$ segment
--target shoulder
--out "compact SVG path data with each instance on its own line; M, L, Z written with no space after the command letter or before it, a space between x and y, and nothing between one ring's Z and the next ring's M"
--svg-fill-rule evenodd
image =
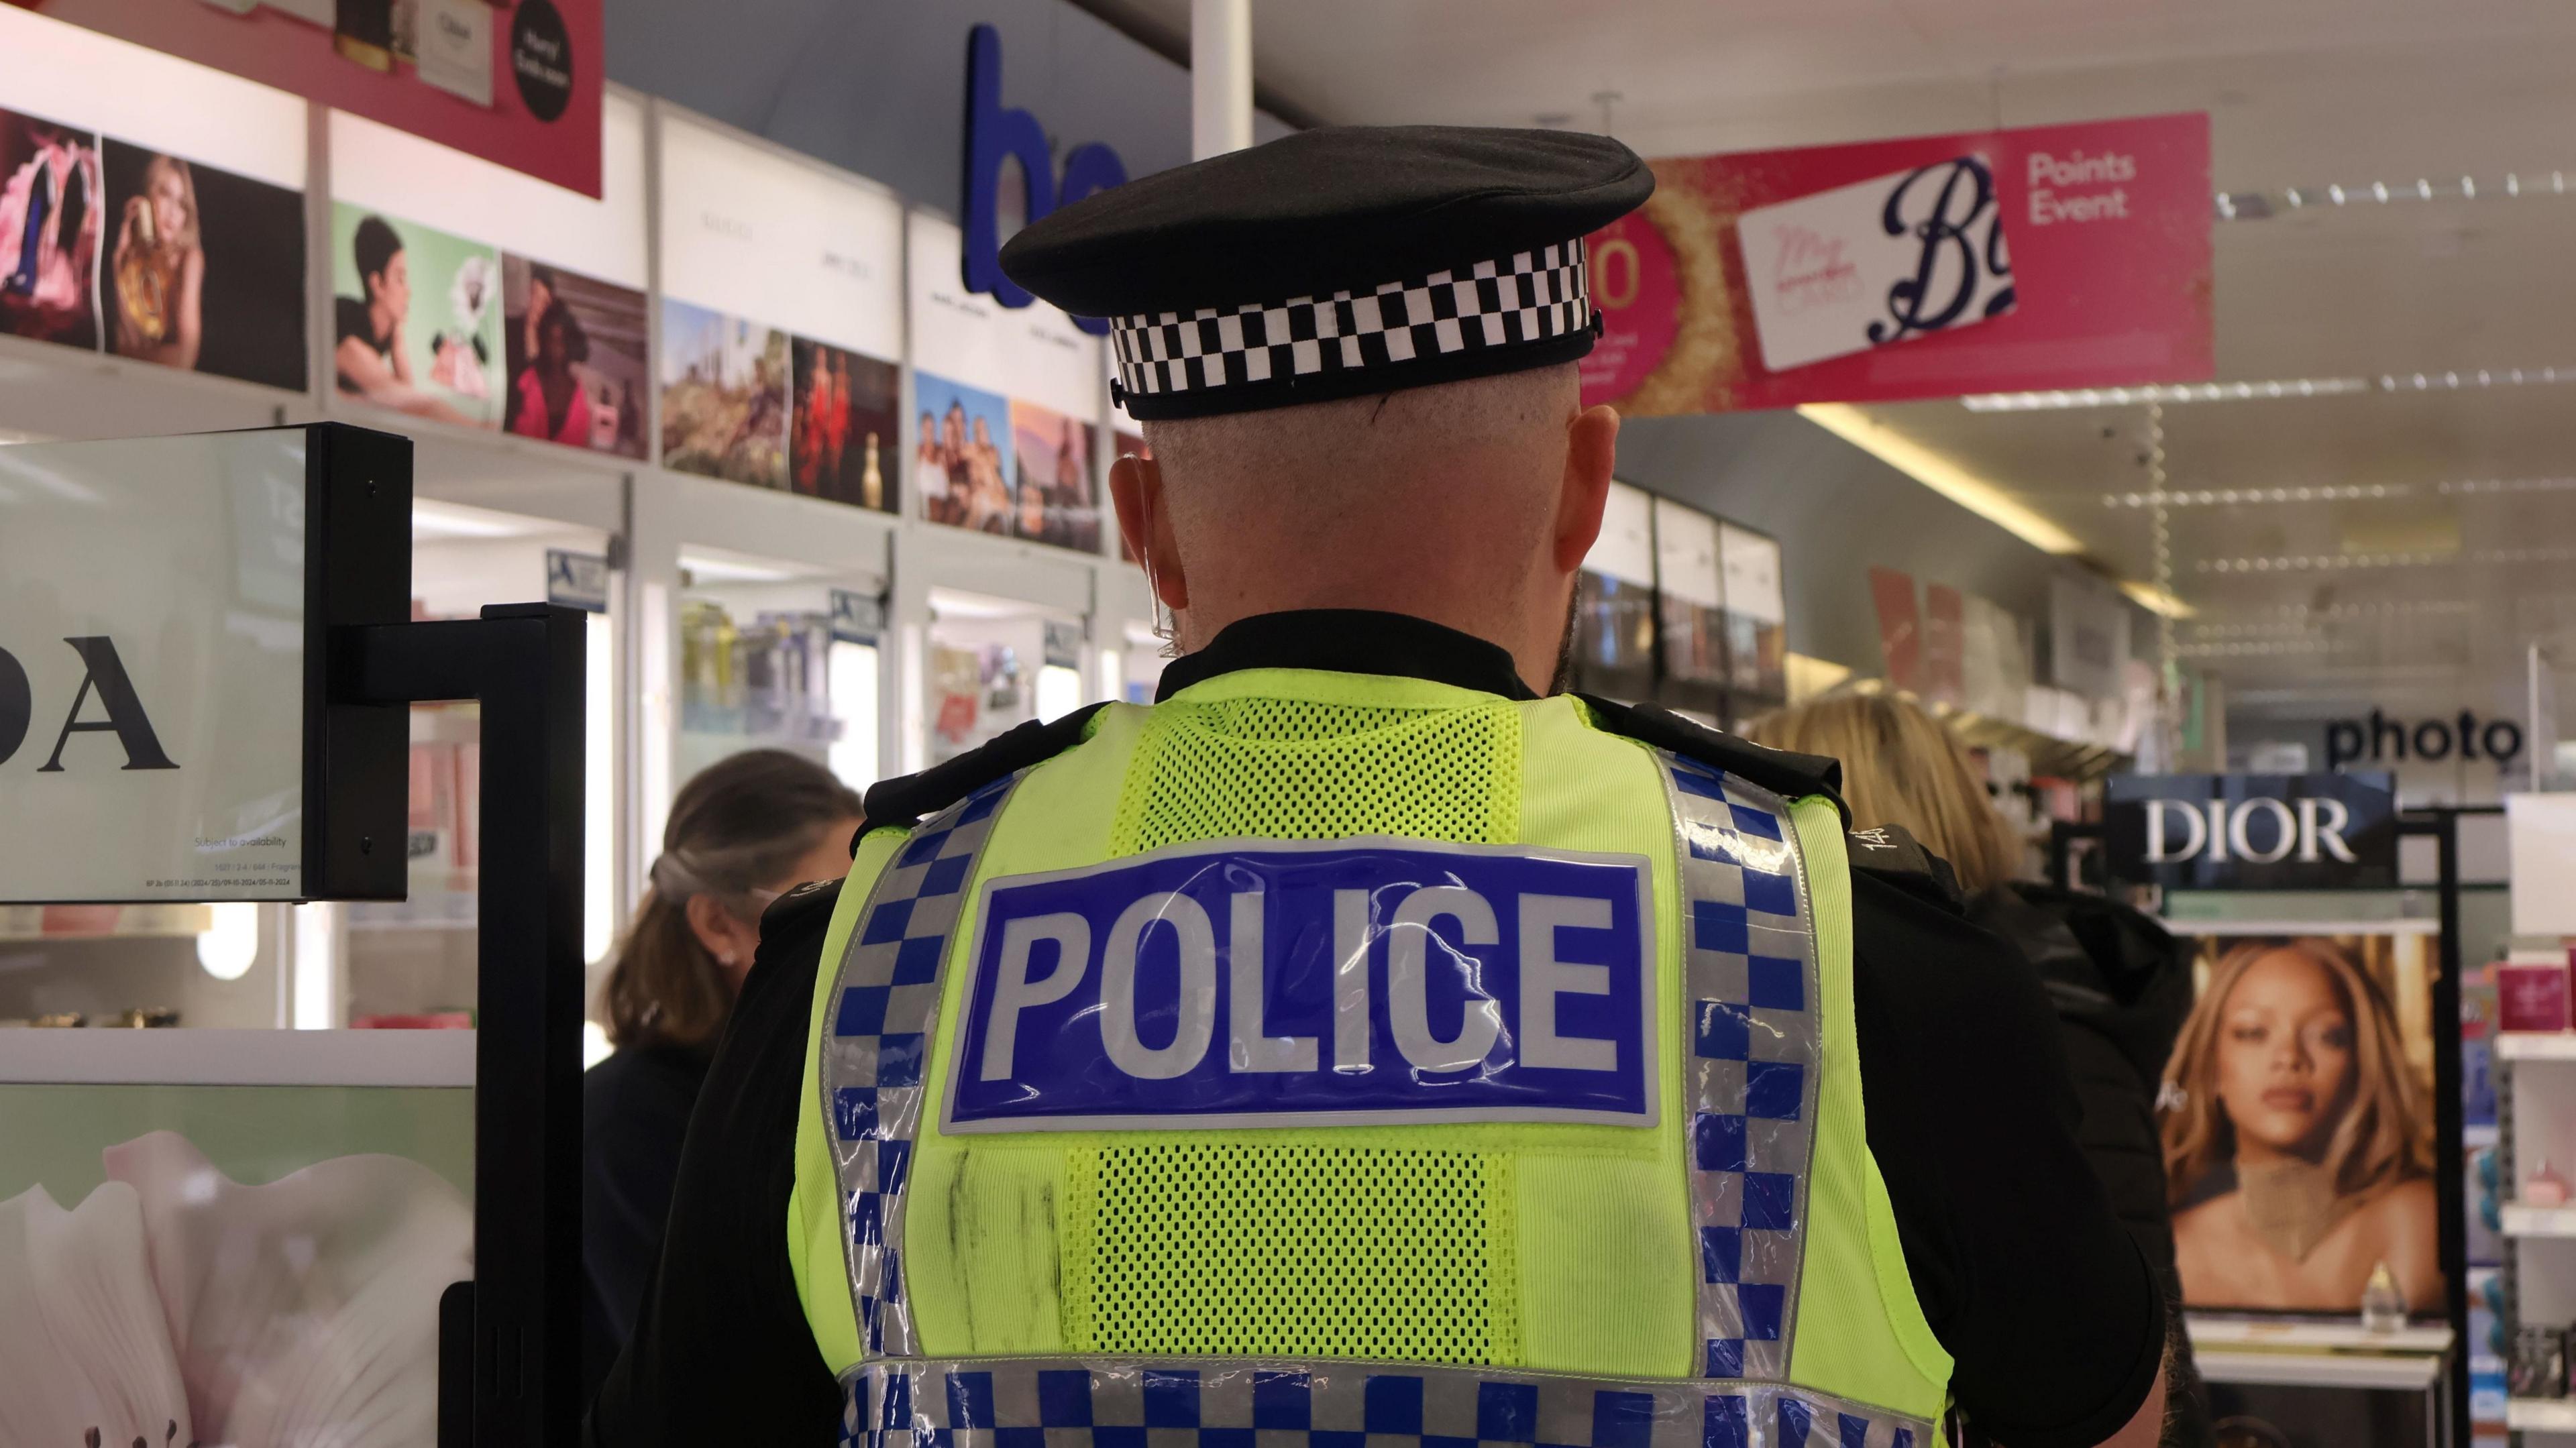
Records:
M2438 1197L2431 1180L2423 1177L2410 1177L2384 1190L2359 1207L2354 1214L2366 1224L2374 1236L2412 1239L2416 1234L2435 1232L2438 1228Z
M1105 704L1094 703L1050 721L1024 723L969 752L919 773L879 782L865 793L862 834L881 828L905 829L1019 770L1040 763L1083 742Z
M1722 732L1652 705L1630 705L1580 693L1572 695L1593 727L1616 734L1743 779L1789 800L1820 794L1830 799L1847 824L1850 815L1839 797L1841 770L1838 760L1772 749Z

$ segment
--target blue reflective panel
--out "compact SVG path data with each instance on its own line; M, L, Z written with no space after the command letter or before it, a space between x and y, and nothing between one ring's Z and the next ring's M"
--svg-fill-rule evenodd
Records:
M994 881L981 900L971 981L948 1050L947 1124L958 1131L1286 1123L1323 1118L1655 1121L1655 947L1645 858L1367 838L1329 842L1227 841L1188 845L1082 870Z

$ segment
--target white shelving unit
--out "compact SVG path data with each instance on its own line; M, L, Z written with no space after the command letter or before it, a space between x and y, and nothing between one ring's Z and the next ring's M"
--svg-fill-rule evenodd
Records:
M2507 1404L2507 1425L2516 1432L2536 1432L2556 1434L2576 1433L2576 1400L2514 1399Z

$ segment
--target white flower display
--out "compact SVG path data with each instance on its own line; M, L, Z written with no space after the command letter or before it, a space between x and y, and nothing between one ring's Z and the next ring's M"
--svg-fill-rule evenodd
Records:
M40 1185L0 1204L0 1443L46 1448L143 1441L153 1448L197 1442L164 1312L152 1287L140 1205L134 1187L111 1180L67 1212Z
M0 1206L0 1443L202 1445L206 1448L425 1448L436 1439L437 1303L446 1284L472 1276L472 1213L462 1194L430 1169L400 1156L359 1154L323 1161L263 1186L234 1183L177 1133L154 1132L104 1152L109 1180L67 1214L39 1186Z

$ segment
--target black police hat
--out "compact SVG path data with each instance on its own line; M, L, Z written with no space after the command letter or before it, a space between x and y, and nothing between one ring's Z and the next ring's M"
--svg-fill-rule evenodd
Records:
M1073 314L1111 319L1116 390L1133 417L1156 420L1255 410L1442 383L1571 361L1589 353L1596 331L1582 237L1644 203L1655 185L1647 165L1615 139L1576 132L1423 126L1322 128L1158 173L1088 197L1023 228L1001 251L1000 266L1015 283Z

